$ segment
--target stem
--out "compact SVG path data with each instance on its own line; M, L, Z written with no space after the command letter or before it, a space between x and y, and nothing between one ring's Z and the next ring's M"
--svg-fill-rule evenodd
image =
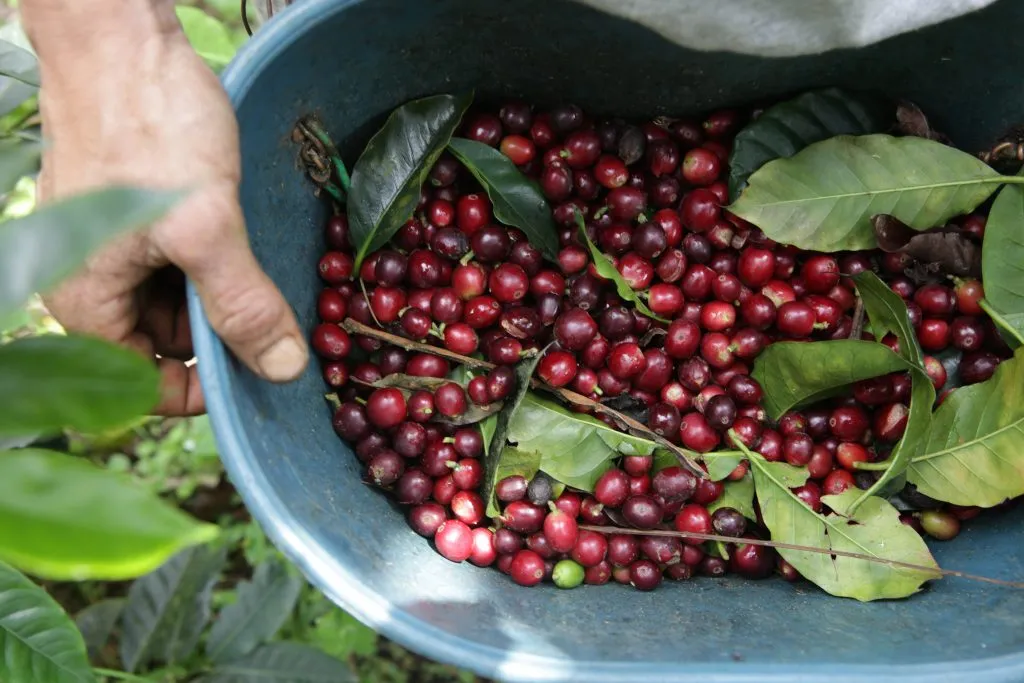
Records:
M408 351L423 352L443 357L474 368L489 370L496 367L493 363L464 356L445 349L413 341L406 338L367 326L351 318L347 318L339 325L348 332L378 339Z
M862 298L858 295L856 299L855 309L851 326L851 331L848 337L850 339L857 340L861 339L864 324L865 312L864 306Z
M1002 176L990 182L1002 182L1010 184L1024 184L1024 176L1016 175L1011 176Z
M859 470L874 471L884 471L888 469L891 463L887 461L883 461L879 462L854 462L854 468Z
M325 395L325 399L334 411L341 407L341 403L340 399L337 394L337 393L329 393Z
M1010 324L1000 313L996 311L986 299L982 298L978 302L981 309L1000 327L1009 334L1017 341L1019 345L1024 345L1024 338L1019 331Z
M346 195L350 192L351 182L347 169L335 145L330 137L316 121L311 119L304 122L304 124L319 142L323 145L335 168L342 189Z
M683 532L667 529L639 529L611 526L580 525L578 529L607 534L619 534L645 536L665 536L705 541L754 545L852 558L887 565L892 567L939 574L980 581L1013 588L1024 588L1024 582L1016 582L994 579L954 570L948 570L881 558L865 554L812 546L808 546L744 537L740 538L692 532Z
M384 327L377 318L373 310L372 303L368 295L364 280L360 276L359 281L361 290L368 307L370 314L374 321L379 327Z
M328 192L335 201L342 205L347 205L347 198L340 188L329 182L321 184L322 189Z
M94 668L93 672L99 676L137 683L152 683L152 680L146 678L125 672L115 670L100 668Z
M631 434L653 441L663 448L675 454L681 463L702 480L709 476L696 462L700 455L680 447L654 432L637 420L579 394L563 388L556 388L533 379L530 386L553 393L570 403L610 417L618 423L626 426ZM494 369L496 365L487 361L475 359L444 349L409 340L402 337L367 326L351 318L347 318L339 325L348 332L375 338L406 350L437 355L470 367L488 370Z

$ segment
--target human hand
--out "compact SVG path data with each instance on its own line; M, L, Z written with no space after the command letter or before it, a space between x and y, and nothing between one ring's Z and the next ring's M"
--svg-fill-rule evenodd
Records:
M127 346L156 361L162 373L162 399L155 412L161 415L196 415L206 410L195 368L184 363L193 357L184 291L184 273L194 281L212 327L241 361L266 380L281 382L297 378L308 361L308 349L290 307L250 252L238 195L240 160L237 126L232 108L215 74L200 60L178 29L138 38L129 54L107 54L103 46L85 71L64 60L57 69L41 51L42 86L40 99L43 133L48 142L38 186L39 199L43 202L112 184L125 183L157 188L186 188L193 191L175 210L146 230L116 240L89 259L82 270L43 298L52 315L69 331L92 334Z

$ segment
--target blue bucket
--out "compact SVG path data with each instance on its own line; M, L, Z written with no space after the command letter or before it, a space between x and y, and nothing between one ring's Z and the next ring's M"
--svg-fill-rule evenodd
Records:
M280 387L258 380L232 357L213 333L193 289L189 289L192 324L201 377L225 466L251 511L275 543L335 602L387 637L423 655L498 679L513 681L700 681L704 683L797 681L934 683L1024 681L1024 592L949 577L907 600L864 604L829 596L811 585L729 578L668 582L649 594L618 584L561 591L549 585L522 589L499 571L446 561L408 527L400 509L360 481L360 464L333 431L323 383L315 361L300 380ZM241 193L252 245L262 265L287 297L308 332L316 323L317 267L327 213L298 164L290 133L298 118L315 111L338 141L346 159L353 160L393 107L417 97L475 87L479 99L517 96L544 106L570 100L593 113L636 117L686 114L720 106L776 98L815 87L869 85L920 104L933 123L964 149L984 149L1024 112L1024 2L1005 0L955 21L888 40L873 47L781 60L688 51L636 25L564 0L521 0L512 4L471 0L304 0L268 23L243 49L223 77L240 119L244 176ZM932 544L940 566L1008 580L1024 577L1024 508L975 521L954 542Z

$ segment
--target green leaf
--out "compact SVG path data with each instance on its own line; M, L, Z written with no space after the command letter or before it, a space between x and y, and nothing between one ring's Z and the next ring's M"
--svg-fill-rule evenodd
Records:
M91 683L95 681L86 654L86 648L81 636L64 609L41 588L15 569L0 562L0 680L12 683Z
M25 217L0 223L0 319L22 306L34 292L45 292L73 273L88 256L116 235L143 227L160 218L185 195L180 192L145 190L126 187L115 187L64 199L44 206Z
M856 382L907 369L907 362L883 344L875 342L855 340L836 340L809 342L777 342L768 346L756 359L752 375L762 386L764 393L764 407L771 419L776 420L789 410L838 395Z
M214 68L226 66L234 56L237 49L225 25L200 8L177 5L175 10L184 32L194 50Z
M576 218L581 240L585 242L590 252L597 274L610 281L615 285L618 296L625 301L631 301L641 313L650 318L667 323L671 321L654 314L640 296L638 292L632 289L615 266L604 253L599 250L586 233L583 219L578 213Z
M858 136L838 136L812 144L794 156L769 162L750 177L748 186L728 210L761 228L768 236L778 242L808 250L830 251L874 249L877 245L871 219L875 214L890 214L918 231L932 228L957 215L973 210L1007 180L978 158L938 142L911 136L899 138L881 134Z
M896 336L899 341L899 355L913 366L923 367L923 353L919 344L904 301L884 282L874 272L866 271L852 276L858 294L863 302L868 322L877 339L881 340L890 333Z
M488 453L490 449L490 444L497 426L497 415L492 415L479 423L479 428L481 432L483 439L485 453Z
M246 656L261 644L271 639L289 616L296 603L304 581L280 561L269 560L257 566L252 581L240 583L237 588L237 601L223 610L211 630L205 649L208 656L215 662L228 661Z
M509 428L508 439L521 452L535 452L541 455L540 469L562 484L586 491L592 491L597 479L610 467L611 460L622 455L651 455L658 447L657 443L620 432L594 417L569 411L558 404L530 393L524 399Z
M705 464L709 478L713 481L721 481L730 475L742 461L745 457L741 452L735 451L721 451L719 452L711 452L699 454L698 458Z
M120 641L120 655L125 671L134 672L147 663L158 661L171 665L183 660L193 652L210 617L210 604L212 589L226 561L226 549L198 546L184 551L173 557L159 569L134 582L129 590L127 603L123 617L123 630Z
M923 356L905 302L871 271L865 271L852 277L864 306L865 312L879 340L889 333L895 334L899 343L899 354L909 365L912 384L907 423L903 435L891 452L887 461L888 467L872 486L862 493L850 510L856 511L863 502L885 490L888 485L906 472L918 443L927 436L932 422L932 408L937 397L934 386L923 366Z
M1016 347L1024 343L1024 185L1006 185L998 194L988 215L982 247L982 270L986 303L994 320L1010 334ZM1024 168L1017 174L1024 176Z
M536 456L531 454L528 448L517 449L520 452L510 452L506 457L506 451L511 439L511 430L514 421L529 394L529 388L533 373L542 356L536 352L525 356L515 367L515 391L506 401L502 410L497 414L489 440L485 438L486 452L483 464L484 473L482 494L489 510L496 511L497 505L494 499L495 486L499 480L499 473L503 470L509 472L514 471L520 461L532 461ZM503 467L502 463L507 456L513 461ZM518 446L517 440L513 440L511 445Z
M304 644L289 642L274 642L262 646L248 656L233 663L220 664L209 674L199 679L197 683L353 683L358 680L348 664L332 657L317 649Z
M776 548L780 555L789 562L805 577L832 595L866 601L907 597L918 591L924 582L940 577L937 566L920 535L899 521L899 512L884 500L873 496L867 499L851 520L838 515L825 516L816 513L792 493L791 489L804 483L808 475L805 469L766 460L754 453L750 458L761 515L773 541L831 550L864 554L883 560L896 561L935 568L935 572L897 567L869 560L808 551ZM845 511L861 492L851 489L837 496L824 496L823 502L837 512Z
M0 434L22 434L28 431L46 433L68 428L86 432L98 432L123 425L154 408L159 400L160 375L155 365L137 353L99 339L81 336L43 335L22 339L0 346Z
M122 598L113 598L99 601L85 608L76 614L75 623L85 643L88 656L91 660L98 658L99 654L109 641L115 626L123 611L126 600Z
M378 646L378 637L377 633L340 608L333 607L328 613L317 618L312 628L306 632L306 639L311 645L336 658L346 660L353 655L367 657L376 654Z
M907 473L909 481L915 485L921 493L943 501L966 506L992 507L1024 493L1024 451L1021 447L1024 426L1024 346L1011 359L1002 362L992 377L982 383L961 387L950 393L932 417L932 427L919 443Z
M150 493L126 476L98 467L87 460L63 453L32 449L23 449L0 453L0 558L30 573L47 579L76 581L86 579L123 580L136 577L154 569L180 549L215 538L219 532L216 526L199 522Z
M746 186L749 176L768 162L778 158L790 157L809 145L837 135L858 135L883 132L893 121L894 110L881 99L864 93L847 91L839 88L828 88L804 93L797 97L770 107L737 134L734 140L729 160L730 175L729 182L730 197L735 199Z
M352 242L357 246L354 266L357 272L363 260L368 254L385 245L392 236L413 214L419 199L421 187L433 165L444 150L473 98L473 92L457 95L438 95L411 101L393 111L382 128L372 138L353 168L351 175L351 188L347 202Z
M712 513L718 509L728 507L736 510L748 519L757 522L753 503L755 492L753 475L749 472L739 481L727 481L724 485L723 494L716 500L708 505L708 511Z
M16 44L5 39L0 39L0 76L14 80L37 89L40 85L39 66L37 58L33 53Z
M16 137L0 138L0 192L5 194L11 191L22 177L38 171L43 148L43 144L37 141Z
M710 481L720 481L729 476L746 457L742 452L725 450L703 453L693 453L694 459L704 463ZM652 468L655 473L669 467L681 465L678 456L671 451L659 448L655 453Z
M522 173L511 160L498 150L480 142L454 137L448 144L448 149L466 167L485 189L492 204L495 217L503 223L521 229L531 245L535 246L552 262L556 261L559 250L557 230L547 201L537 183Z

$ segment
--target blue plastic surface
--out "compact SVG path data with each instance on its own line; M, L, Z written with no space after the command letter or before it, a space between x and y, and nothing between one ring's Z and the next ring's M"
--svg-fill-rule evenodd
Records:
M496 570L448 563L408 528L399 509L360 481L358 461L333 433L316 362L297 382L277 387L260 381L238 364L214 335L190 286L192 329L209 410L228 474L273 541L333 600L388 637L424 655L505 680L568 681L699 681L703 683L793 681L1007 682L1024 680L1024 592L948 577L910 600L865 604L828 596L810 584L701 578L643 593L617 585L560 591L552 587L520 588ZM836 52L814 58L770 60L686 51L633 24L564 1L481 2L477 0L304 0L271 21L246 45L223 77L239 113L244 157L243 203L255 254L294 307L305 330L313 329L325 207L313 198L288 136L297 117L315 110L352 161L392 107L414 97L476 86L479 96L517 95L542 104L571 100L593 112L634 116L683 113L828 85L876 86L919 103L939 127L968 149L985 147L1023 112L1024 3L1008 0L968 17L859 51ZM941 566L1011 580L1024 577L1024 513L1020 509L975 521L955 541L932 546Z

